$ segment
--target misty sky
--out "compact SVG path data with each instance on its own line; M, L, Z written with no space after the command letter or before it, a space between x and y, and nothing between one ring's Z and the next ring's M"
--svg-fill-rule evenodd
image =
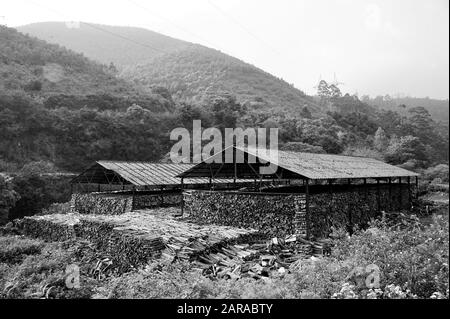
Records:
M174 37L212 47L241 59L294 84L298 88L310 94L314 93L319 77L333 82L335 73L343 92L374 95L396 94L449 99L449 0L443 0L288 0L55 0L0 0L0 23L13 27L34 22L49 21L83 21L102 24L135 26L142 27Z

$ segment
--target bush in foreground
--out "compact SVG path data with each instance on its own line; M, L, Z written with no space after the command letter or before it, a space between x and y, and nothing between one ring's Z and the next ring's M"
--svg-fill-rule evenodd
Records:
M301 260L296 262L290 273L278 273L271 277L257 280L251 278L210 280L202 275L193 263L178 263L163 265L158 260L143 269L134 270L121 276L111 273L101 276L93 275L92 269L104 256L79 242L46 243L15 237L1 238L8 251L19 251L24 257L22 262L13 264L0 260L0 297L7 298L270 298L449 298L449 241L448 216L433 218L433 222L427 226L416 223L399 226L390 226L384 221L373 222L368 229L358 231L350 238L341 231L335 231L334 247L330 256L316 259ZM64 285L65 269L70 264L77 264L80 268L81 289L69 289ZM366 286L367 280L372 274L375 266L379 276L379 285ZM376 281L369 280L370 285Z

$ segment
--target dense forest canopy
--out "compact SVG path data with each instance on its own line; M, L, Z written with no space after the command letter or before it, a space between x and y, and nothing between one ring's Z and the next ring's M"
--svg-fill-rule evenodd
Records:
M384 96L378 96L371 98L368 96L362 96L361 99L364 102L368 104L382 109L391 110L399 113L403 115L408 115L408 109L411 108L421 106L427 109L430 114L435 121L440 121L448 124L449 120L449 100L440 100L434 99L427 97L423 98L411 97L392 97L389 95Z
M134 79L138 86L117 77L113 69L92 61L79 54L22 34L13 29L2 27L0 51L2 58L0 66L2 73L0 101L1 167L20 167L30 162L44 160L54 163L60 169L78 171L93 161L101 158L157 161L167 153L172 143L169 139L170 130L179 126L190 126L193 119L203 119L203 127L279 127L281 147L309 149L320 151L371 156L399 165L403 164L419 168L448 161L448 127L433 120L428 110L423 107L406 108L405 114L368 105L356 96L342 93L337 86L322 81L318 88L318 98L314 100L264 72L239 60L200 46L193 46L153 60L154 64L141 65L141 79ZM63 78L71 82L61 85L66 80L51 82L44 72L35 71L49 64L61 66ZM273 112L276 99L284 106L284 112ZM251 87L241 83L252 83Z
M17 28L19 31L46 41L50 43L55 43L77 52L82 52L86 57L107 65L111 63L119 67L127 65L132 65L150 60L157 56L190 46L192 43L172 38L146 29L134 27L114 26L102 25L82 22L73 24L62 22L42 22L25 25Z
M12 190L3 180L1 210L17 201L14 216L28 215L54 201L62 200L68 190L61 191L63 182L50 182L39 174L58 171L79 172L94 161L101 159L155 161L164 160L174 142L169 139L172 128L181 127L191 128L193 120L202 119L202 127L216 127L222 130L226 127L279 127L280 148L288 150L372 157L416 171L426 171L429 176L448 176L448 124L434 120L427 108L404 106L401 113L393 109L373 106L354 95L343 94L337 86L322 81L316 97L309 97L286 83L254 67L215 51L193 46L156 59L149 64L129 68L124 72L131 81L119 78L114 67L99 64L71 51L22 34L13 29L0 26L0 172L18 173Z
M271 111L275 113L284 112L294 112L300 106L307 106L311 112L318 113L322 111L313 99L286 82L267 73L251 65L217 51L200 46L194 46L158 57L149 62L126 67L120 75L126 79L145 86L162 86L167 88L176 100L192 103L200 102L209 96L223 92L232 92L239 102L254 110Z
M117 77L117 71L113 65L107 66L91 61L82 55L53 44L24 35L11 28L0 26L0 72L2 76L0 82L0 93L5 94L25 94L33 99L50 107L60 107L77 108L95 106L101 108L102 101L106 101L111 109L125 109L133 103L138 103L143 107L154 110L173 110L173 103L170 98L167 100L164 96L149 89L147 90Z
M118 27L81 23L75 27L68 27L64 22L46 22L27 25L17 28L22 32L32 35L49 42L61 45L108 65L112 62L119 70L121 76L145 87L162 86L169 90L173 98L181 102L199 102L209 94L218 94L224 91L233 92L239 102L256 109L278 112L287 109L292 112L298 105L308 106L311 112L321 112L314 101L292 85L256 67L216 50L199 45L175 39L142 28Z

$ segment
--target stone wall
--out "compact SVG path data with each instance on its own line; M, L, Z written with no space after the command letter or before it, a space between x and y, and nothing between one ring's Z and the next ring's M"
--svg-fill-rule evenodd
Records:
M197 223L206 224L214 224L256 229L264 231L267 235L274 236L283 236L294 233L302 236L306 236L306 203L304 194L279 194L257 193L241 193L221 191L201 191L197 190L184 193L184 216Z

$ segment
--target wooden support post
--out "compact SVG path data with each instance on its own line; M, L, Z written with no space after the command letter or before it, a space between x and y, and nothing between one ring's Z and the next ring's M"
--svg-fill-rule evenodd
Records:
M381 213L381 206L380 189L380 182L379 178L376 179L377 183L377 207L378 215L382 214Z
M329 209L328 213L331 214L331 212L333 205L332 200L333 202L333 194L332 181L333 183L332 179L330 179L328 180L329 188L329 194L328 211Z
M183 196L184 188L184 179L182 176L181 181L181 214L183 217L184 213L184 194Z
M363 185L364 190L365 200L367 200L368 191L367 188L367 179L365 178L363 178L363 183L364 187Z
M401 188L402 184L401 185L402 180L401 177L398 177L399 181L399 208L401 211L402 207L402 186Z
M389 189L389 207L391 211L392 209L392 184L391 186L392 179L390 176L388 179L389 187L388 185Z
M310 199L309 188L309 179L306 179L305 182L306 203L306 238L309 239L310 237L310 210L309 203Z
M415 177L416 193L416 199L418 199L419 195L419 189L418 176Z
M235 157L234 164L234 177L233 181L234 187L236 187L237 171L237 166L236 159Z
M412 200L411 187L411 183L409 175L407 178L408 190L408 197L409 205L411 208L412 204Z

